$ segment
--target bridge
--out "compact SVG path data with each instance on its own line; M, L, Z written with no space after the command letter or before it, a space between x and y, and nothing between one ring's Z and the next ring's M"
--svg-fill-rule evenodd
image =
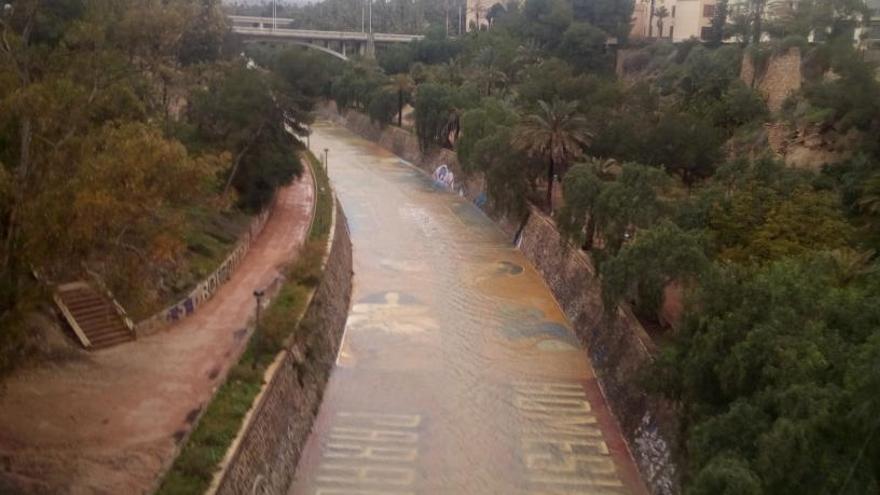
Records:
M402 43L409 43L425 38L420 35L339 31L307 30L291 28L294 19L245 16L229 16L233 32L242 36L246 42L279 42L299 45L324 52L343 60L348 60L349 55L357 54L362 56L374 57L376 45L386 45Z

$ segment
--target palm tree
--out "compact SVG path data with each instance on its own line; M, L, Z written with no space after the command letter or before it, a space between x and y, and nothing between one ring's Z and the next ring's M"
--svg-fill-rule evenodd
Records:
M664 19L670 16L668 9L664 6L660 6L654 13L654 15L657 19L658 37L663 38L663 31Z
M414 83L412 78L407 74L402 73L392 76L387 87L389 90L396 91L398 96L398 127L402 127L402 114L405 103L405 99L414 88Z
M577 102L562 101L557 99L550 104L539 100L539 111L525 116L517 127L513 135L512 146L526 153L530 156L546 160L548 164L547 173L547 210L553 212L552 194L554 178L557 170L563 171L570 161L583 155L584 148L590 144L593 135L587 130L587 119L577 111Z
M481 49L478 53L475 59L475 72L474 77L480 86L486 88L486 96L492 96L492 91L495 86L503 86L507 81L507 74L503 71L499 65L499 54L493 47L488 46Z

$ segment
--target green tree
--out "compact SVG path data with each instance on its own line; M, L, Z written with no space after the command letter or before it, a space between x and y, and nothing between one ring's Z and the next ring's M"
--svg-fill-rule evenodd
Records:
M650 318L655 318L659 311L663 302L663 292L666 286L674 281L690 284L698 280L710 264L700 234L695 232L686 232L670 222L663 222L655 227L637 232L634 241L624 246L617 255L602 264L602 294L606 311L613 313L621 301L633 302L638 312Z
M665 178L661 172L653 168L634 163L625 163L618 178L604 187L596 200L594 207L597 231L604 244L603 251L608 256L615 256L627 240L633 236L638 229L644 228L654 223L661 213L662 205L657 191L664 186Z
M297 47L284 50L277 54L264 56L264 60L260 60L260 55L253 54L260 64L271 68L289 87L294 88L304 96L314 100L330 97L330 87L332 82L344 70L339 60L322 53Z
M250 69L237 63L221 73L204 89L194 93L189 112L198 146L228 150L233 153L232 163L224 181L224 193L234 185L241 196L241 205L257 210L266 204L275 188L301 172L301 165L292 151L303 145L294 136L305 136L304 124L309 118L299 100L289 97L280 81L257 70Z
M402 127L404 105L409 102L408 101L414 88L414 83L408 74L395 74L391 79L390 88L397 94L398 123L398 127Z
M524 37L534 39L548 50L556 49L562 41L562 36L568 28L572 21L573 15L571 3L562 0L526 0L522 10Z
M596 234L596 215L595 208L605 183L600 177L602 164L596 161L592 161L585 163L579 163L573 166L566 174L563 180L564 204L557 213L556 220L561 231L588 251L592 250Z
M415 107L414 112L416 132L419 137L422 148L426 149L433 145L438 145L452 149L452 143L457 140L460 129L460 113L463 108L473 105L477 98L463 90L459 90L442 84L428 83L418 86L415 98Z
M569 61L577 68L588 71L601 71L609 69L609 59L605 49L608 35L603 31L586 22L577 22L571 24L563 35L559 50L560 56Z
M668 9L664 6L655 9L653 16L657 19L656 23L658 30L658 37L663 37L664 22L670 15Z
M514 218L520 218L527 213L527 200L535 170L527 156L510 146L512 130L518 120L518 116L514 110L507 102L494 98L484 98L479 107L468 110L462 115L461 122L462 133L457 145L458 155L465 173L482 172L486 180L486 191L493 211L500 214L508 214Z
M517 127L512 140L511 145L533 157L546 161L547 165L546 178L547 182L546 205L549 212L553 213L553 184L557 173L563 174L571 160L582 156L585 147L589 145L592 135L587 129L587 121L577 110L577 102L565 102L558 99L549 104L539 100L540 111L525 116Z
M395 120L395 116L399 115L398 98L398 94L391 88L386 87L378 90L374 93L367 107L367 113L373 122L377 122L383 126L389 125Z
M880 441L874 434L876 430L876 413L876 402L866 388L878 375L864 364L876 362L876 320L879 316L876 272L850 279L841 278L841 268L832 257L815 256L802 259L786 259L748 270L725 266L704 277L676 341L662 355L652 373L652 382L668 396L680 402L690 468L688 493L771 493L775 494L870 493L877 489L880 471L876 458Z
M178 58L185 65L200 63L213 62L219 60L227 38L230 32L226 19L219 0L200 0L187 3L186 7L190 12L183 30L179 45Z
M715 11L711 23L711 36L707 41L711 44L716 46L721 44L725 38L725 29L727 25L729 12L729 0L719 0L715 5Z
M600 29L610 37L617 38L619 43L625 42L629 34L631 27L633 9L635 4L634 0L572 0L572 8L575 21L585 21Z
M764 493L759 480L749 467L747 463L740 459L723 456L718 456L705 469L701 471L688 491L688 495L760 495Z
M783 192L755 183L751 184L733 194L729 200L716 204L709 218L709 225L716 240L720 258L740 262L762 262L806 254L812 251L841 249L848 245L853 236L853 230L842 215L837 198L826 192L814 191L802 186L790 192Z
M717 163L721 158L722 135L705 120L687 113L665 113L647 136L645 146L640 155L647 164L665 168L668 172L678 175L689 188L698 180L711 176Z
M378 63L386 73L391 74L409 73L411 66L416 60L416 55L412 44L396 44L379 51L376 55Z

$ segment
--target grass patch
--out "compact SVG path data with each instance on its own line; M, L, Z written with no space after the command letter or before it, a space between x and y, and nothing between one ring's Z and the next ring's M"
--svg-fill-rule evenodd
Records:
M326 170L321 162L308 150L305 155L310 164L315 177L316 189L316 207L315 216L310 233L310 239L315 240L325 238L329 235L332 219L332 193L330 187L329 178Z
M253 217L237 209L221 211L206 207L197 207L187 211L185 242L187 246L186 261L188 268L185 274L174 281L172 298L168 302L173 302L184 296L194 288L196 284L218 269L230 253L249 225Z
M290 337L299 328L309 295L319 282L322 274L321 264L326 247L332 216L332 199L326 174L321 167L316 166L314 156L309 156L318 186L315 216L310 232L309 239L295 262L285 270L286 280L273 302L262 314L258 331L253 334L240 360L229 372L226 381L219 389L156 493L160 495L189 495L205 493L220 463L238 432L244 418L264 384L263 378L266 370Z

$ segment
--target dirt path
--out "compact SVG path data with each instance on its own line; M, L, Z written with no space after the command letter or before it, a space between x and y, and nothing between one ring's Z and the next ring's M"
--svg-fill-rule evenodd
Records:
M265 228L233 276L204 307L194 315L153 336L107 350L90 353L84 359L23 371L8 379L0 396L0 493L18 493L125 494L145 493L151 488L163 466L170 462L175 446L208 401L227 370L244 349L248 334L246 326L254 311L253 290L269 285L279 274L279 266L289 261L306 240L314 202L313 181L307 170L302 179L280 191L277 205Z

